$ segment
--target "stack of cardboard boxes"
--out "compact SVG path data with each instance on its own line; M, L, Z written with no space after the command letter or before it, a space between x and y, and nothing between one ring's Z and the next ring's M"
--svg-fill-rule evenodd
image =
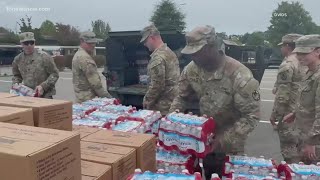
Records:
M80 152L80 137L78 133L51 129L41 128L4 123L0 123L0 178L6 180L20 180L24 179L29 180L47 179L53 180L72 179L76 180L81 179Z
M155 158L156 150L156 138L152 135L116 132L93 128L74 126L72 128L72 102L58 100L54 100L26 97L17 97L13 95L4 93L0 93L0 177L4 179L17 180L23 179L34 180L38 179L51 180L71 179L76 180L124 180L138 168L145 170L156 171L156 162Z

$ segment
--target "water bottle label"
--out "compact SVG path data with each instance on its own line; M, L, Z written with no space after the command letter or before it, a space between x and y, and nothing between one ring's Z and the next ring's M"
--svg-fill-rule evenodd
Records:
M257 175L245 174L236 174L236 173L232 175L232 179L235 180L239 180L243 179L248 180L280 180L280 179L273 177L261 176Z
M73 120L72 124L74 125L83 126L89 126L100 127L104 127L105 123L106 122L101 121L97 121L89 119L75 119L77 120Z
M176 146L178 147L180 151L184 151L193 150L198 153L204 153L205 151L205 143L190 137L186 136L181 136L177 134L173 133L163 132L165 131L159 131L159 139L167 146Z
M295 173L301 175L320 175L320 167L312 164L310 165L291 164L288 165L291 170Z
M100 108L100 111L106 111L117 112L121 113L128 112L131 110L132 110L134 109L130 106L116 105L107 105L105 106Z
M273 166L273 164L271 160L267 160L267 159L251 157L243 156L230 156L230 162L235 165L246 165L260 167L268 167L272 168Z
M113 120L116 120L121 117L119 114L116 114L108 112L103 112L97 111L99 112L94 112L90 114L90 117L95 119L107 122L109 122Z
M157 149L156 158L157 161L168 162L166 163L181 164L186 164L189 159L190 157L191 159L191 155L180 155L182 154L175 152L177 151L167 151L163 149Z
M146 172L142 174L135 174L132 179L133 180L158 180L162 179L169 180L196 180L196 176L195 175L177 174L169 173L165 174L161 174L149 172Z

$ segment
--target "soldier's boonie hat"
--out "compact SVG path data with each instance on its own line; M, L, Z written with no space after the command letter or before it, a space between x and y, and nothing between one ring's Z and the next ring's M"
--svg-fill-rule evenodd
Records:
M216 39L217 39L216 34L214 27L208 25L206 26L196 27L196 28L186 34L186 46L182 49L181 53L186 54L193 54L199 51L200 50L207 44L215 43Z
M96 38L96 36L94 32L88 31L84 31L86 32L82 32L80 35L80 39L81 39L87 43L97 43L103 40L101 39Z
M151 25L147 26L141 31L141 35L142 37L140 41L141 43L145 41L150 35L160 35L160 33L154 24L152 23Z
M315 49L320 47L320 35L318 34L313 34L311 35L307 35L300 37L302 38L297 39L296 43L296 47L293 52L298 53L310 53L315 50Z
M277 45L280 46L287 43L293 43L299 38L303 36L304 35L298 34L286 34L286 35L282 37L282 41Z
M19 34L19 38L21 43L28 41L35 41L34 34L35 33L29 32L22 32L24 33Z

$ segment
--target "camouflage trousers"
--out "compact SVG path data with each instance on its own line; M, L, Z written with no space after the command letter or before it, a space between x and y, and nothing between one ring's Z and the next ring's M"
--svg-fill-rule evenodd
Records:
M304 157L302 153L303 144L303 140L302 135L297 132L293 126L294 125L284 125L280 123L279 123L278 127L278 131L280 143L281 153L284 159L287 163L294 163L303 162L307 164L313 163L309 160ZM320 145L316 147L316 152L317 160L314 161L319 163L320 159Z
M162 115L167 115L169 111L172 101L173 100L167 99L163 99L159 100L155 103L157 104L154 104L150 105L149 110L160 111Z

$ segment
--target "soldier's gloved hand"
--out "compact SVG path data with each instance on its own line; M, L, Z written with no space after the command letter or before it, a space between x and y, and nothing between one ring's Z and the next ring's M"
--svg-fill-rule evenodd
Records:
M271 117L270 120L271 125L272 125L275 130L277 129L276 119L273 117Z
M316 154L315 147L316 146L312 145L305 144L302 149L302 152L304 156L310 160L312 160L312 161L317 159Z
M274 89L273 87L272 93L275 95L277 91L277 90L276 86Z
M220 136L215 136L211 141L211 151L222 150L224 148L222 140L222 137Z
M38 95L38 96L42 96L44 92L44 91L43 87L39 85L40 86L37 86L35 90Z
M293 113L291 113L289 114L285 116L284 115L283 121L286 123L292 123L295 119L295 114Z

